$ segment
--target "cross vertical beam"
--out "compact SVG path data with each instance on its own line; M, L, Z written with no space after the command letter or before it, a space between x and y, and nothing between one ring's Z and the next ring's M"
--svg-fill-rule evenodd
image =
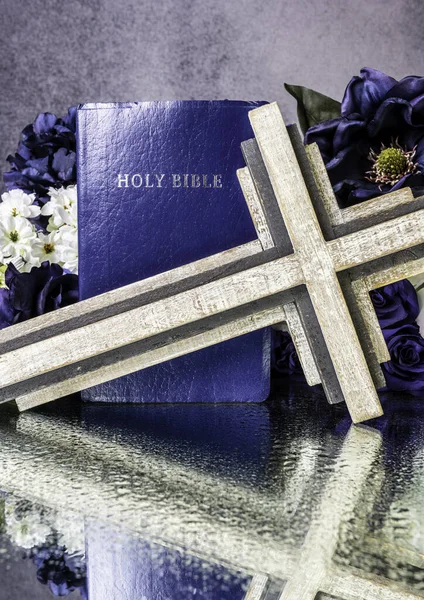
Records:
M313 305L344 396L353 421L357 422L380 416L382 409L337 277L331 254L324 239L282 117L277 104L274 103L249 112L249 117L275 194L296 255L305 279L307 288Z

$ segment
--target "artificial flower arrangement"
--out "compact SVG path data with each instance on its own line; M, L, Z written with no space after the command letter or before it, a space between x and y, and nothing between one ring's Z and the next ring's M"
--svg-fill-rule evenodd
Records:
M78 269L75 106L62 119L48 113L39 114L34 122L23 130L16 155L7 157L12 169L3 176L7 191L1 196L0 211L0 329L13 324L75 302L78 298ZM410 76L398 81L378 71L367 68L349 82L341 103L322 94L301 86L286 85L286 89L297 99L299 121L307 144L316 142L323 157L329 177L340 206L345 207L409 186L416 196L424 195L424 77ZM422 277L396 283L372 292L371 297L391 355L391 361L383 366L388 388L424 395L424 343L419 324L424 317L420 310L418 292L423 296ZM273 364L276 371L288 375L298 374L301 368L288 333L274 337Z

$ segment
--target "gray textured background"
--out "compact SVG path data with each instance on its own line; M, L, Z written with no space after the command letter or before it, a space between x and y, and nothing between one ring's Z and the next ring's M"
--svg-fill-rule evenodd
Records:
M301 83L340 99L348 80L363 66L373 66L399 78L407 74L424 74L423 53L424 2L420 0L264 0L218 0L208 4L191 0L140 1L106 0L0 0L2 18L0 36L2 71L0 94L1 116L0 168L4 169L6 155L15 150L20 132L41 110L64 114L68 106L81 102L168 99L250 99L279 100L287 120L295 119L295 102L284 93L283 82Z

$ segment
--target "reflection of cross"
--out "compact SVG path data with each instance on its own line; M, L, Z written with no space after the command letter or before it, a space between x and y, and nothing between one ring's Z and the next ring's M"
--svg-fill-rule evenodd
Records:
M416 600L423 597L403 589L394 582L368 574L364 577L359 570L351 570L334 564L333 559L340 537L340 530L349 524L354 515L355 506L359 503L367 480L381 449L381 439L379 433L370 429L351 427L335 466L333 474L325 488L319 508L314 516L294 569L279 596L279 600L315 600L319 592L327 594L333 598L341 598L345 600ZM244 600L267 600L269 581L266 575L258 574L253 577L251 585Z
M171 547L186 548L190 554L249 572L260 567L266 572L255 576L244 600L269 600L268 582L286 581L280 600L315 600L318 591L345 600L416 600L424 598L422 593L407 590L401 583L358 569L337 565L333 559L344 528L351 529L356 507L361 510L370 478L381 472L381 435L370 428L352 426L328 475L317 465L313 471L315 492L320 489L320 500L313 512L307 535L299 551L288 540L293 539L292 520L285 511L292 498L277 488L259 488L233 480L230 470L228 479L204 471L189 452L188 465L179 457L169 457L148 435L147 450L138 447L122 436L99 434L95 427L88 431L82 426L49 416L34 413L19 416L15 432L9 426L0 428L2 455L0 463L0 488L36 503L75 515L112 525L114 529L122 527L142 537ZM308 467L306 476L299 477L299 493L303 494L301 512L311 505ZM305 444L322 456L327 452L324 435ZM292 460L280 465L282 479L290 481L293 476ZM402 553L390 557L390 565L398 575L397 565ZM291 446L289 454L300 460L299 449ZM123 490L115 483L122 480L133 483ZM420 554L411 552L412 564L419 560Z
M346 399L353 421L358 422L380 415L381 407L374 387L384 383L379 364L389 358L368 295L370 283L378 273L382 285L422 270L424 235L424 212L421 200L414 200L409 189L343 211L338 208L321 160L313 146L305 151L295 131L288 132L276 103L251 110L250 117L256 139L243 145L249 171L240 170L240 180L258 232L258 241L203 260L10 328L0 333L0 380L4 389L0 391L2 401L16 398L19 408L24 409L260 328L286 320L293 334L310 384L322 382L330 402ZM401 252L414 247L414 251L406 255Z

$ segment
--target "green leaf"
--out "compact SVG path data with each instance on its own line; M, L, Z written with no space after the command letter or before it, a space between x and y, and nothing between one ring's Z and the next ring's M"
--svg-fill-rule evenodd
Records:
M341 113L341 103L331 98L311 89L301 86L284 84L285 88L297 101L297 112L300 126L304 135L311 126L312 126L334 118L340 117Z

